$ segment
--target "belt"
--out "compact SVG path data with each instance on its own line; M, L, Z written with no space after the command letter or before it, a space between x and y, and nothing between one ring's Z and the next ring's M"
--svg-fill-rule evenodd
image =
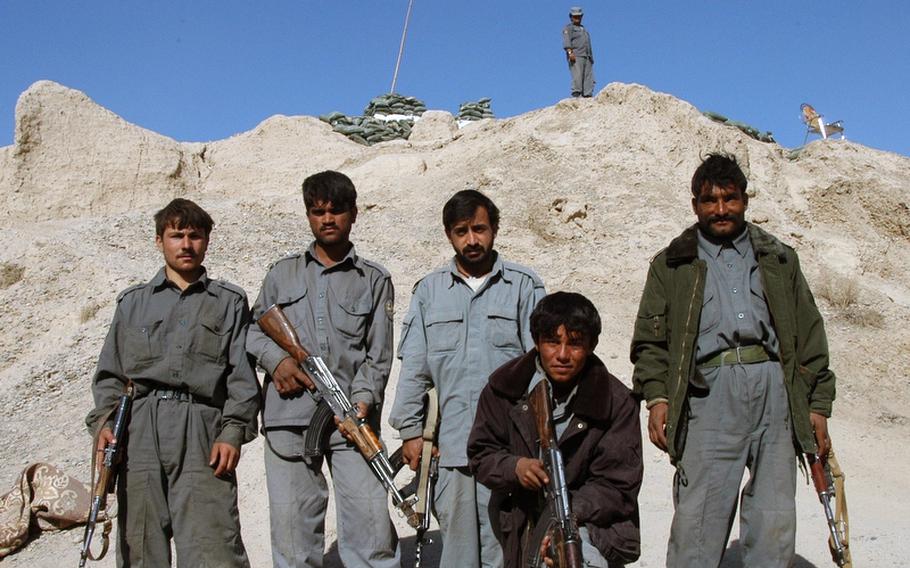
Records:
M748 345L726 350L718 353L712 357L700 363L698 367L717 367L736 364L747 364L763 362L771 360L772 358L762 345Z
M173 400L187 402L192 402L195 400L194 396L185 389L154 389L148 395L160 400Z

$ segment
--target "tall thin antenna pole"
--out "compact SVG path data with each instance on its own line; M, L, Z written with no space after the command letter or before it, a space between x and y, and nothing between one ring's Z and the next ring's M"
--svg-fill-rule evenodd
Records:
M403 31L401 38L399 50L394 71L390 92L395 93L396 84L406 38L408 26L413 4L413 0L409 0Z

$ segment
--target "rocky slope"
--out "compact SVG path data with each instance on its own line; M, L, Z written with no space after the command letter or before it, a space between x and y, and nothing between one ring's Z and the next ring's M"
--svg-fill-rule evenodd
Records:
M298 186L306 175L327 168L348 173L359 189L360 214L353 235L361 254L379 260L391 270L398 294L395 319L400 322L415 280L450 254L441 226L441 206L454 191L471 186L488 194L503 209L498 248L507 257L537 268L550 290L567 289L588 294L603 313L604 331L598 351L615 373L627 379L630 331L649 258L692 221L688 182L703 153L714 151L734 152L748 169L752 197L748 217L795 247L826 318L834 368L840 375L833 434L848 480L855 555L861 566L899 566L910 521L893 507L910 486L893 466L893 443L909 434L910 348L910 215L905 189L910 185L910 159L845 141L818 141L796 151L751 139L736 129L712 122L688 103L639 85L610 84L595 99L570 100L510 119L478 121L459 130L448 112L430 112L415 125L411 139L364 147L346 139L315 118L273 116L249 132L209 143L181 143L128 123L76 91L44 80L23 93L16 108L16 144L0 149L0 234L6 244L0 252L0 297L7 310L0 323L0 458L0 490L4 492L27 462L51 461L87 479L88 438L81 421L90 406L89 381L118 290L150 277L160 265L150 216L173 197L184 196L198 201L217 221L207 264L211 273L242 285L253 300L268 263L288 252L300 250L309 239ZM669 523L671 467L649 447L642 499L644 552L640 566L662 566ZM269 565L268 524L260 443L247 447L240 477L244 533L254 566ZM803 566L827 564L821 515L810 488L799 488L799 555ZM43 536L3 563L12 566L51 566L64 554L75 558L80 531Z

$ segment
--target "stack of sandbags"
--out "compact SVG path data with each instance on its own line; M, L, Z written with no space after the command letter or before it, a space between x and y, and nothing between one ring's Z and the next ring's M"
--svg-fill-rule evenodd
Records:
M413 120L407 119L392 120L375 118L370 116L348 116L338 111L318 117L323 121L329 123L334 130L361 144L370 145L396 139L408 139L413 125Z
M737 128L749 136L755 139L763 142L772 143L776 142L773 137L770 131L761 132L750 125L737 121L729 119L722 115L709 111L704 111L703 115L717 122Z
M396 93L390 93L374 97L364 110L364 116L387 117L397 118L400 117L411 117L420 116L427 110L425 104L417 98L395 94Z
M361 144L368 145L396 139L408 139L415 121L426 111L425 103L414 97L409 97L391 93L373 98L364 111L364 116L348 116L340 112L334 112L318 117L323 121L329 123L334 130Z
M489 118L495 118L491 108L491 98L486 97L474 102L466 102L460 104L457 119L459 122L466 121L474 121Z

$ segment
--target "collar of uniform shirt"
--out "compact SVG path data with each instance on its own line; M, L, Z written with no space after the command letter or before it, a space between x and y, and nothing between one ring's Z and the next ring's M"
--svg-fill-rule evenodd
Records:
M728 248L733 248L741 257L745 257L750 247L748 226L746 226L740 234L732 242L728 243ZM699 228L698 233L698 246L712 258L717 258L726 245L718 244L712 242L705 237Z
M361 261L360 257L356 254L355 246L352 244L348 252L342 260L326 269L333 269L344 265L345 263L350 262L355 268L362 269ZM316 255L315 248L316 241L314 240L309 246L305 253L305 257L307 264L311 261L314 261L324 267L326 266L320 261Z
M487 274L488 280L492 280L493 276L499 275L504 281L509 282L504 273L502 260L498 252L494 250L495 260L490 272ZM459 272L454 256L449 263L449 270L453 277L449 285L449 289L454 285L456 278L465 283L465 276Z
M175 287L179 292L179 287L166 277L166 270L163 266L151 281L151 283L155 291L159 291L167 287ZM202 272L199 278L194 282L189 284L183 292L187 292L194 288L198 285L207 291L209 280L205 267L202 267Z

